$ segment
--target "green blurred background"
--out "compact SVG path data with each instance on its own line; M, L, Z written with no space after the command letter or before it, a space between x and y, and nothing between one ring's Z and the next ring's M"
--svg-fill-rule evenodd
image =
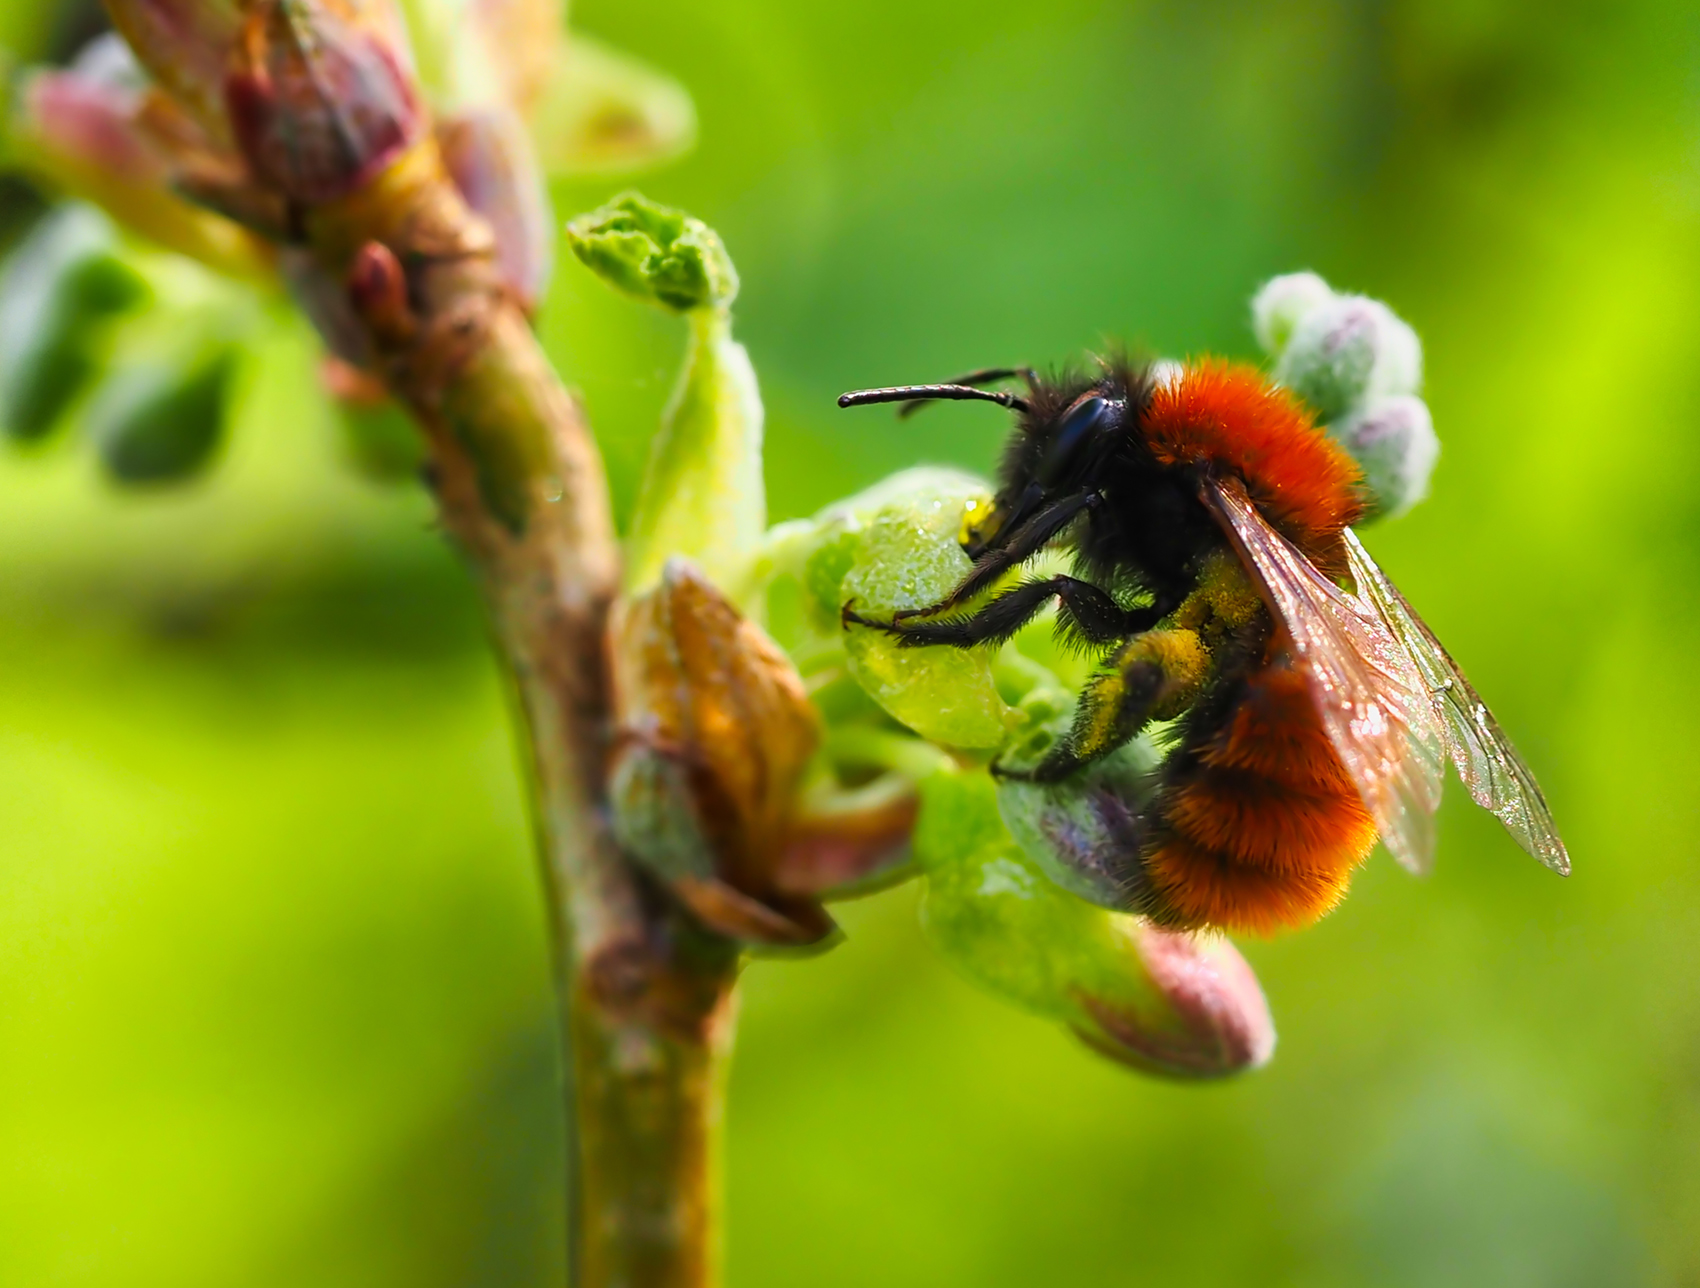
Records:
M1261 279L1300 267L1386 299L1423 334L1442 456L1432 500L1369 541L1496 707L1546 786L1576 862L1568 883L1543 871L1453 791L1434 879L1413 882L1378 853L1341 910L1307 933L1249 946L1282 1030L1272 1067L1223 1087L1141 1081L955 979L921 941L908 888L840 909L850 940L827 958L748 971L727 1133L731 1285L1603 1286L1700 1284L1700 874L1696 860L1700 484L1700 14L1685 0L1289 0L1198 3L578 0L573 22L678 75L697 98L701 147L642 186L718 226L744 274L738 321L769 398L773 517L790 517L920 459L989 467L1004 421L984 408L943 407L914 422L834 412L838 391L1013 360L1049 362L1118 336L1170 353L1252 353L1245 303ZM315 342L280 312L243 380L238 431L219 466L185 492L118 493L70 443L0 460L0 1281L8 1286L558 1285L562 1180L545 948L504 698L466 579L416 489L381 489L350 474L311 379ZM679 328L565 263L542 323L551 350L588 402L624 505L681 351ZM0 6L0 40L28 52L55 38L44 0ZM603 199L613 184L558 188L562 217Z

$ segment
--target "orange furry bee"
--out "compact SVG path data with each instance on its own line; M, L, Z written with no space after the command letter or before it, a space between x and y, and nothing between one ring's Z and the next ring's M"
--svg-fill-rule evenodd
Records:
M951 383L865 390L843 395L840 406L974 399L994 402L1017 413L992 506L965 519L962 543L974 566L940 602L877 622L844 607L844 623L888 631L908 646L1001 643L1055 601L1059 629L1104 656L1079 698L1071 730L1030 769L993 771L1046 783L1064 780L1159 721L1176 721L1151 799L1123 819L1115 854L1096 858L1110 868L1123 905L1167 926L1265 933L1310 922L1334 907L1378 836L1405 867L1421 872L1431 864L1444 764L1449 755L1474 800L1497 816L1525 850L1562 875L1570 863L1539 788L1472 687L1351 531L1365 509L1358 466L1293 397L1251 368L1210 360L1170 374L1122 361L1098 374L1043 378L1027 369L980 370ZM1072 547L1075 574L1029 579L969 611L969 602L1050 545ZM1026 384L1022 394L988 387L1014 377Z

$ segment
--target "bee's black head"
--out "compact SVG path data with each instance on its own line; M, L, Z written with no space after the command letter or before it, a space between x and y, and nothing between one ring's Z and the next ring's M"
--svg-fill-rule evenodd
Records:
M1019 411L1018 422L1007 443L999 473L999 488L993 503L966 517L961 542L971 558L1003 543L1030 518L1069 498L1096 492L1107 463L1126 447L1130 418L1137 418L1150 392L1143 372L1118 362L1091 376L1073 372L1031 379L1026 408Z
M974 400L994 402L1016 412L1017 424L1009 438L1000 468L998 493L990 504L970 508L964 517L960 544L972 559L1007 543L1029 520L1053 510L1057 503L1097 492L1094 480L1127 440L1126 428L1150 397L1150 378L1144 369L1124 360L1104 364L1095 376L1071 371L1045 377L1028 368L997 368L974 372L944 384L904 386L856 391L839 398L842 408L889 401L904 404L899 415L908 415L932 400ZM1026 386L1024 395L980 387L1019 376Z

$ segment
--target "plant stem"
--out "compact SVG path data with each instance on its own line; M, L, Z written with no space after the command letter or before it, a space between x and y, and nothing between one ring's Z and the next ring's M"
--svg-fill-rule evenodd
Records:
M432 480L443 520L478 574L503 656L515 680L527 731L569 1073L569 1245L574 1288L706 1288L715 1281L717 1256L716 1143L737 960L734 946L697 928L619 853L608 830L602 794L611 699L603 633L620 566L600 458L581 413L540 351L525 316L498 278L487 230L465 208L443 175L434 145L426 142L356 197L315 212L308 231L324 269L347 281L391 390L409 405L432 444Z

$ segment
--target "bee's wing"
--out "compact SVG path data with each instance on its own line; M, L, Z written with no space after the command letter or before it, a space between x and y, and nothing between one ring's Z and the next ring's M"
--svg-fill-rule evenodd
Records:
M1570 860L1543 795L1530 771L1514 750L1493 715L1437 639L1348 528L1345 535L1351 570L1360 595L1372 603L1412 658L1441 721L1451 759L1475 803L1497 816L1518 844L1547 867L1565 876L1570 874Z
M1285 627L1326 733L1378 826L1384 845L1404 867L1421 875L1431 867L1435 840L1434 817L1444 773L1445 740L1425 686L1410 655L1373 606L1335 585L1262 517L1237 479L1206 480L1201 491L1280 624Z

